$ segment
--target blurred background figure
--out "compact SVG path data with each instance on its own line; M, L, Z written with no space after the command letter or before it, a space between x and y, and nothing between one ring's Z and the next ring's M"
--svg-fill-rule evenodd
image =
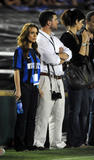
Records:
M36 0L23 0L23 5L30 7L31 5L31 7L35 5L36 5Z
M5 151L5 150L1 145L0 147L0 156L4 155Z
M72 5L77 6L78 6L78 0L72 0Z
M90 9L90 10L94 9L94 1L92 0L68 0L64 1L66 0L47 0L49 1L45 0L30 0L32 1L26 0L21 1L23 0L1 0L0 3L1 3L0 6L2 6L2 4L20 11L31 11L29 10L33 8L31 7L36 7L32 9L36 9L34 11L37 9L39 12L42 8L43 11L45 8L58 8L60 9L65 8L69 8L76 7L82 9L86 9L86 10Z
M65 3L65 1L63 0L47 0L49 1L45 0L39 0L37 3L37 5L44 5L51 6L49 5L53 6L51 5L58 6L66 4Z
M5 5L9 6L13 5L20 6L22 4L21 0L4 0Z

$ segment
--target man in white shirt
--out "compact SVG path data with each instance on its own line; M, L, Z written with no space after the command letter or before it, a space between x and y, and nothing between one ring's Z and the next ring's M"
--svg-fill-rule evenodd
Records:
M40 88L42 93L39 100L39 105L37 110L36 119L35 129L34 140L34 147L38 149L43 149L45 143L47 131L48 124L49 126L49 136L50 148L63 148L67 145L61 140L62 136L62 125L64 117L65 101L64 87L63 85L62 78L63 72L62 65L64 61L68 61L71 59L72 55L70 50L62 44L60 40L55 36L53 35L52 31L53 29L57 29L58 22L57 18L56 13L47 10L41 13L39 19L40 23L42 27L40 31L39 32L37 40L38 44L38 50L41 56L41 69L40 84Z

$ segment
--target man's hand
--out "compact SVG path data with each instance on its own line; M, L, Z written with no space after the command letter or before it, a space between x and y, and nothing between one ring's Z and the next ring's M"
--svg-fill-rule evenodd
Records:
M39 93L42 98L44 94L42 90L39 88Z
M66 61L64 60L68 59L69 55L63 52L63 48L61 46L59 49L59 55L60 59Z
M59 49L59 54L62 54L63 52L63 48L61 46Z
M68 58L69 56L65 53L61 53L63 54L59 54L60 59L63 60L69 59Z

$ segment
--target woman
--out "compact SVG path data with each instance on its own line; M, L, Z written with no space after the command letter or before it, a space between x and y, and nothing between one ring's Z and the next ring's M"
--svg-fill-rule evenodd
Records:
M16 151L21 151L27 149L31 150L33 145L33 139L35 124L35 118L37 106L38 99L38 95L39 91L38 90L40 74L40 62L39 55L37 49L37 45L36 40L38 32L38 28L35 24L29 23L28 23L24 25L19 36L18 37L17 42L18 46L16 50L15 49L14 60L14 78L16 91L15 93L16 97L16 101L20 99L21 99L22 102L23 112L18 112L17 117L15 129L15 147Z
M70 86L68 83L68 91L69 109L69 124L68 131L67 144L70 146L77 147L85 145L87 136L87 121L89 110L88 93L88 89L89 88L85 87L81 89L80 88L78 89L73 86ZM82 38L79 36L77 36L77 32L83 27L83 23L85 18L84 14L79 10L77 9L68 9L70 10L66 10L61 16L61 20L67 29L67 32L63 33L60 39L64 44L66 46L72 51L72 56L71 63L72 63L77 66L81 66L83 64L84 60L85 57L88 56L88 43L89 39L86 30L84 30L82 34Z

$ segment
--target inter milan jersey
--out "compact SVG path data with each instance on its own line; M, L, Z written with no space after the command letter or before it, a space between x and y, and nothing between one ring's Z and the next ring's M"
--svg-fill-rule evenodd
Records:
M14 68L15 70L18 69L20 70L20 79L21 83L33 83L35 85L39 84L40 72L40 61L38 57L36 55L36 51L33 49L29 49L28 57L26 58L24 58L23 53L23 51L21 47L18 47L15 52L14 57Z

